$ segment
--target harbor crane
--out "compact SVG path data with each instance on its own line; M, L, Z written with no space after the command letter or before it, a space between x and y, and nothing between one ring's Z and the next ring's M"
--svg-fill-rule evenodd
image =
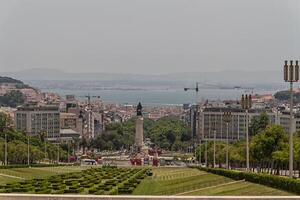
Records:
M186 87L185 86L184 91L192 90L195 90L197 93L199 90L199 82L196 82L196 87L194 88L190 88Z
M197 130L197 122L199 118L198 113L199 115L199 113L198 109L199 110L197 102L198 100L199 84L199 82L196 82L196 84L194 88L185 87L184 90L184 91L193 90L196 92L196 105L195 118L195 122L194 119L191 119L191 123L193 124L192 131L192 138L194 154L195 158L196 158L197 155L196 154L197 141L196 137L197 133L196 134ZM200 155L199 158L201 164L201 153L200 151ZM200 143L201 145L201 142Z

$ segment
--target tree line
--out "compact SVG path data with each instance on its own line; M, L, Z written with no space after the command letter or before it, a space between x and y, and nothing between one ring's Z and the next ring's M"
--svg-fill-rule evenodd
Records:
M191 131L183 121L176 117L164 117L157 120L153 120L145 118L144 121L144 138L149 138L156 148L161 148L167 150L181 151L185 151L187 147L191 145ZM123 123L113 123L108 125L105 132L91 141L84 141L88 148L94 148L100 150L115 150L128 149L134 144L135 128L135 117Z
M7 93L2 96L0 96L0 106L14 107L14 108L20 105L24 104L25 100L25 97L22 92L21 92L17 90L13 90Z
M7 158L8 164L27 164L28 160L28 146L29 148L29 156L30 160L29 160L31 164L41 162L45 157L51 162L56 162L59 153L60 161L67 161L67 151L63 145L58 146L50 143L46 141L42 133L38 135L28 137L25 133L19 132L8 126L10 118L4 113L0 113L0 163L5 164L5 136L6 134L7 150Z
M288 143L288 134L281 125L272 125L268 124L268 116L264 113L259 117L252 121L249 128L251 135L249 143L250 157L250 170L275 174L281 174L283 171L288 169L289 148ZM229 160L231 168L246 168L246 142L244 140L229 143ZM209 141L206 146L204 143L197 149L197 159L199 160L201 152L201 161L203 164L206 160L205 155L207 151L207 159L208 165L213 166L213 141ZM216 144L216 163L218 167L224 166L226 155L226 150L227 146L225 142L218 141ZM295 170L300 170L300 131L297 131L294 135L294 152Z

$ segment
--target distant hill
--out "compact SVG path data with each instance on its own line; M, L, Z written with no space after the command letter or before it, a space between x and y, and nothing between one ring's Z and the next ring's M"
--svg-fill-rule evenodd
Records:
M10 77L4 77L0 76L0 84L5 83L12 83L21 84L25 84L21 81Z
M193 86L195 82L199 82L203 85L207 84L208 85L235 86L261 88L275 88L284 89L285 85L282 79L282 72L278 71L264 71L230 70L211 72L197 72L175 73L157 75L141 74L104 73L95 73L91 72L83 73L70 73L59 70L45 69L38 68L36 69L32 69L14 72L3 73L7 76L12 76L27 82L36 81L53 81L57 80L68 81L110 81L112 84L125 82L128 85L144 85L142 84L150 85L154 84L165 85L178 85L179 87L186 86Z
M28 88L35 89L33 88L27 84L26 84L20 80L15 79L10 77L4 76L0 76L0 85L3 84L9 83L10 84L15 84L16 89L21 89Z

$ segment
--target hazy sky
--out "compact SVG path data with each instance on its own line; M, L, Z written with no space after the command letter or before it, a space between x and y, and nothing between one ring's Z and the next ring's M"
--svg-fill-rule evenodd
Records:
M179 72L231 70L235 69L248 70L281 70L284 59L300 59L300 1L296 0L0 0L0 71L13 71L34 68L60 69L71 72L110 72L133 73L149 73L153 74Z

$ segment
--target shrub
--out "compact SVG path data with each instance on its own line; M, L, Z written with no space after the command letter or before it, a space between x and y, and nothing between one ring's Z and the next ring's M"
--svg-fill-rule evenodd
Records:
M103 190L99 190L94 194L99 195L103 195L105 192Z
M45 188L41 188L39 189L35 189L35 193L40 194L50 194L51 193L51 189Z
M110 195L114 195L118 194L118 190L115 188L111 190L110 190L108 194Z
M95 188L91 188L93 189L89 189L88 192L90 194L95 194L98 190Z
M64 189L60 189L62 190L56 190L51 192L51 194L64 194Z
M53 167L62 166L66 166L62 164L31 164L30 166L28 165L2 165L1 164L0 169L7 169L18 168L22 168L37 167Z
M146 169L133 169L109 167L103 168L89 169L81 172L71 173L60 175L54 175L49 177L45 179L38 178L27 180L17 183L9 183L0 187L0 193L7 192L28 192L40 194L51 194L74 193L79 193L100 194L118 194L118 189L119 187L122 193L127 194L131 194L134 189L140 182L145 176ZM88 190L84 193L84 188Z

